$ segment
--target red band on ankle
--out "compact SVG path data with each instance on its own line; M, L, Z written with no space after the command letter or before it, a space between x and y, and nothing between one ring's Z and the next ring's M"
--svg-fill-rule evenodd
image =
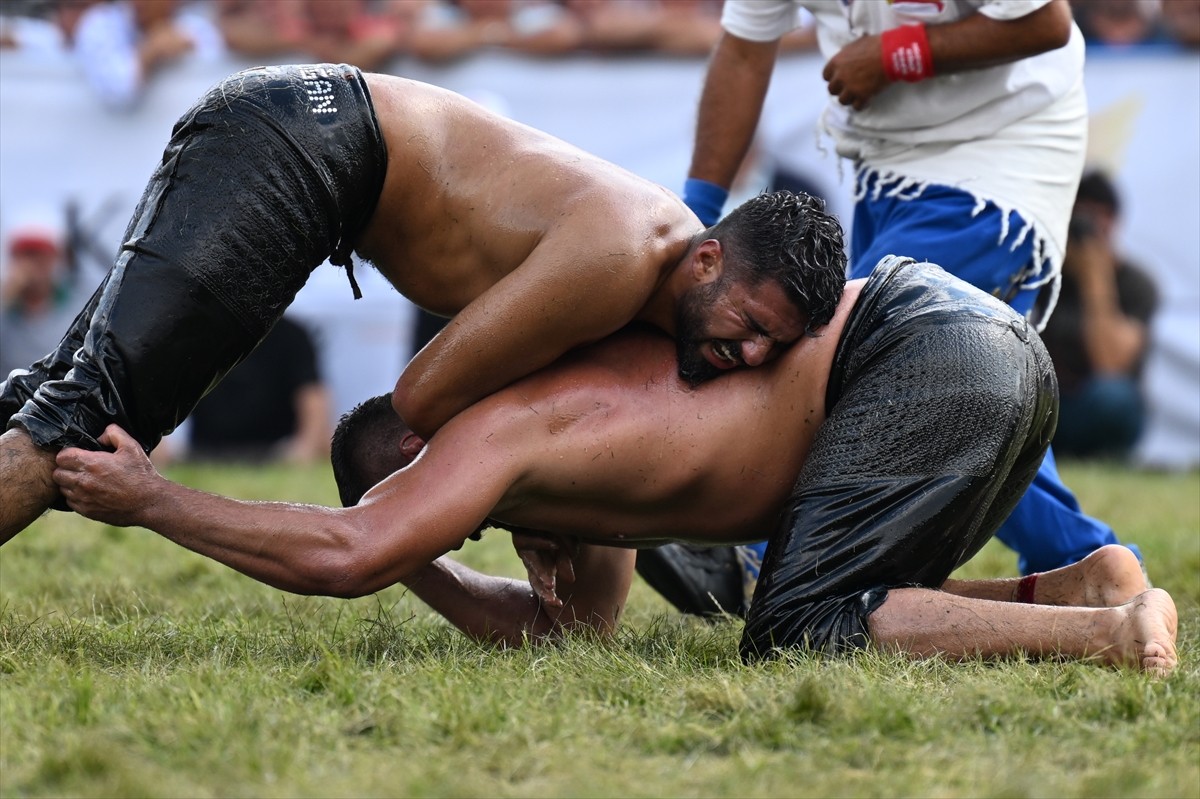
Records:
M1017 589L1016 601L1021 603L1034 604L1035 584L1039 573L1033 573L1020 579Z
M917 82L933 76L934 72L932 57L925 26L921 24L905 25L885 31L881 35L881 51L884 72L891 81Z

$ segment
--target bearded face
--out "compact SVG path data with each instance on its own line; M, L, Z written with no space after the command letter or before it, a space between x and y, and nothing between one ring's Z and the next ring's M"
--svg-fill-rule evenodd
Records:
M676 335L678 370L679 377L694 387L721 374L723 370L710 363L700 349L711 340L707 333L707 320L711 311L722 291L721 281L692 287L683 296L678 305L676 316ZM729 344L730 351L736 351L736 346ZM713 342L713 347L717 346L719 342Z

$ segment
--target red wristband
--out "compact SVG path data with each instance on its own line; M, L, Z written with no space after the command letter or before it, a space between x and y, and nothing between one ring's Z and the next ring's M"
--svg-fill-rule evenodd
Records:
M934 76L933 61L925 27L922 23L914 25L905 25L885 31L881 35L881 51L884 72L891 81L916 82Z
M1020 579L1017 589L1016 601L1021 603L1034 604L1035 585L1038 577L1038 573L1033 573Z

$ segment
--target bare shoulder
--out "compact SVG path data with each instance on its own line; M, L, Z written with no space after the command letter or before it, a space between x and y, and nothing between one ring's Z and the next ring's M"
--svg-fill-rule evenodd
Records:
M500 434L526 444L537 441L538 431L547 435L558 435L587 417L644 402L647 396L661 396L654 388L683 389L675 374L674 342L662 332L648 326L633 324L599 342L572 350L551 365L489 396L464 413L476 417L473 423L496 434Z
M611 170L595 170L581 187L579 195L568 204L542 243L554 248L575 249L579 254L578 261L598 270L597 277L622 275L629 280L637 276L655 281L668 272L684 257L695 236L704 230L699 221L678 197L665 188L613 166ZM620 285L609 281L614 290ZM653 286L642 287L647 291Z

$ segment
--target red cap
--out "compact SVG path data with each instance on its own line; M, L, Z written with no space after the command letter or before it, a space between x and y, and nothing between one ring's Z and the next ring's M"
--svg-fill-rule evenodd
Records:
M14 229L9 233L8 248L11 254L28 253L36 253L57 254L62 249L59 232L50 227L41 225L25 225Z

